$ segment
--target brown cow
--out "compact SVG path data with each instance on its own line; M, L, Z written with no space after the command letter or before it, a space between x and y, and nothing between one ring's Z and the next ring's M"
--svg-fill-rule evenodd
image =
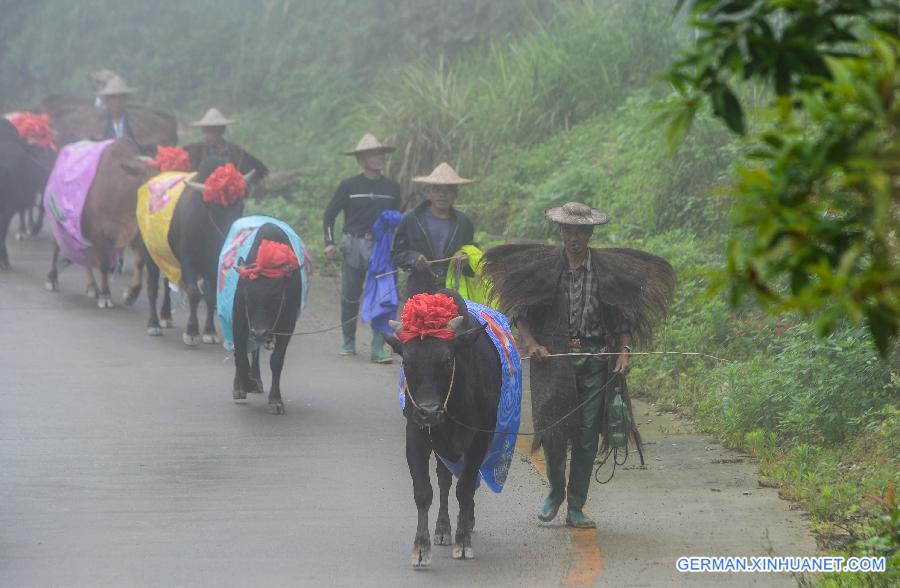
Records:
M138 233L136 214L138 188L155 172L145 166L149 158L141 156L137 146L129 139L120 139L109 145L103 152L92 184L86 198L81 223L82 235L96 248L99 260L115 259L115 253L133 244ZM108 274L115 269L104 260L101 265L101 283L98 289L92 270L88 267L88 294L93 297L96 293L98 308L112 308ZM57 267L60 249L55 243L51 267L47 277L47 290L58 291L58 272ZM140 288L140 279L143 267L141 255L137 251L134 256L136 263L133 281L127 293Z

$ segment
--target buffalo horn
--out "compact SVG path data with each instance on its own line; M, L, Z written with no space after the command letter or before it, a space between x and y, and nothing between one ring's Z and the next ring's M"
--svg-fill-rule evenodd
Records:
M189 187L202 193L205 189L205 185L202 183L191 181L187 181L186 184Z
M464 316L458 316L448 321L447 327L456 331L461 327L464 320Z
M389 325L394 331L398 331L402 329L402 323L398 321L394 320L389 320Z

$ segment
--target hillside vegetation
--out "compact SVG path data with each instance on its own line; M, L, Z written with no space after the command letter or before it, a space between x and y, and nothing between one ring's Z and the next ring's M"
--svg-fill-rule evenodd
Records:
M278 169L300 169L304 175L285 193L253 204L253 208L286 218L320 253L321 213L339 179L355 172L353 159L338 155L368 129L399 146L390 170L403 181L445 159L480 183L463 189L459 205L474 218L482 246L515 239L551 239L553 227L541 218L544 207L576 199L609 211L615 220L597 233L596 244L639 247L669 258L679 273L678 297L670 319L660 331L653 349L703 352L729 361L675 357L639 359L632 380L637 391L663 406L679 410L726 444L750 451L759 461L764 480L809 511L824 548L896 557L899 519L892 495L898 482L900 376L895 355L881 361L860 328L847 325L821 340L805 317L783 315L773 320L752 308L732 311L722 295L708 293L724 263L730 202L715 191L743 147L708 117L702 117L677 156L667 151L654 106L667 90L652 81L691 36L681 31L670 2L617 0L523 1L504 0L266 1L254 6L238 0L140 3L133 0L85 0L75 3L48 0L16 3L0 26L5 45L0 56L0 106L9 110L27 105L46 92L87 92L86 72L97 66L118 69L143 91L141 101L173 110L186 122L214 103L241 120L230 136ZM826 582L893 582L891 574L870 578L831 578Z

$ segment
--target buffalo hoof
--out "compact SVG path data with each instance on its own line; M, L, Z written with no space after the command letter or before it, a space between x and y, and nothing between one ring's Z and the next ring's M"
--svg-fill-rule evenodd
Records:
M270 414L277 415L284 415L285 411L283 403L281 401L277 401L269 404L269 410Z
M264 387L262 381L256 378L251 378L252 388L249 392L254 393L264 393Z
M9 270L11 267L8 259L0 259L0 271L2 271Z
M221 342L218 336L214 334L209 334L207 333L202 335L201 339L203 344L217 344Z
M152 327L147 327L146 331L147 335L155 337L162 336L162 331L161 327L157 326L150 326Z
M97 307L101 309L110 309L114 308L114 304L108 296L104 296L97 299Z
M139 289L126 288L123 293L123 298L125 306L130 306L134 305L138 298L140 291Z
M233 400L246 400L247 392L239 387L233 388Z
M94 285L89 285L86 289L86 293L89 298L96 299L99 297L99 292L98 288Z
M161 318L160 321L160 326L163 328L173 328L174 324L172 318Z
M438 545L451 545L453 541L451 537L452 535L451 526L449 522L437 521L434 535L433 544Z
M24 233L20 231L17 231L15 237L16 241L21 241L25 240L28 236L27 233Z
M199 345L201 340L200 335L191 335L187 333L183 333L183 340L184 344L190 347L195 347Z
M56 292L59 290L59 286L58 281L52 280L47 280L45 283L45 289L51 292Z
M452 555L454 559L462 560L469 559L474 559L474 549L470 546L454 545Z
M430 547L415 547L412 554L411 560L411 564L414 569L421 569L431 567L432 556Z

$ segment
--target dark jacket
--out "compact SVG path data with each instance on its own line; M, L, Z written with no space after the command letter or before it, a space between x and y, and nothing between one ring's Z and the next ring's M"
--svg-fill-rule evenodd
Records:
M114 129L112 115L107 109L105 112L106 122L104 133L104 139L117 139ZM135 136L130 124L127 110L123 115L123 137L126 137L136 142Z
M235 144L225 141L222 150L216 150L201 142L189 144L183 147L189 154L193 171L199 170L203 163L208 159L214 160L220 165L231 162L243 176L252 170L256 171L251 179L251 184L255 184L263 180L269 173L268 168L259 160Z
M325 211L323 222L324 241L326 246L333 244L338 240L334 234L334 224L339 213L344 212L343 232L356 237L362 237L372 232L372 226L384 210L391 209L399 210L401 206L401 188L398 183L384 176L373 180L367 177L363 172L341 182Z
M444 286L449 265L448 261L433 264L423 270L412 270L419 255L424 255L429 261L443 257L435 249L428 234L423 216L430 207L430 202L426 201L405 214L398 227L393 241L392 259L395 267L411 270L406 289L406 297L422 292L432 293ZM452 255L463 246L474 243L474 226L470 219L463 213L455 209L450 210L451 225L448 241L445 248L446 256Z

